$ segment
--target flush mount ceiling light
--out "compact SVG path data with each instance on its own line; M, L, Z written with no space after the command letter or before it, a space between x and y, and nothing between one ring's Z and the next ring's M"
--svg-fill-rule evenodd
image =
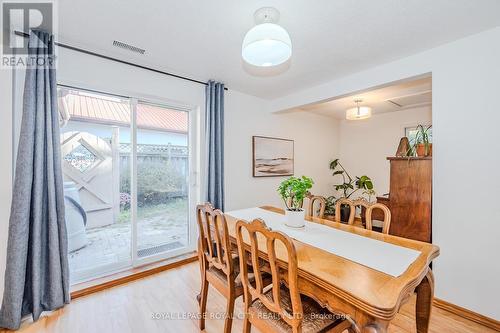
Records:
M349 120L360 120L370 118L372 114L372 110L370 107L364 106L359 106L359 103L363 102L362 101L362 100L358 99L353 102L355 102L357 106L354 108L348 109L346 112L346 119Z
M261 67L270 67L279 65L285 62L291 57L292 51L292 45L290 37L287 31L282 27L277 24L280 15L278 10L272 7L264 7L257 10L254 15L256 25L245 34L242 46L242 57L248 64Z

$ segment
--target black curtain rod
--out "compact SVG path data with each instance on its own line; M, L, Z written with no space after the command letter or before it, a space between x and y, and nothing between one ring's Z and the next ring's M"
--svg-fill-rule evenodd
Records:
M173 77L192 82L205 85L206 87L207 83L202 81L187 77L182 76L175 74L159 70L154 68L148 67L127 61L108 56L84 49L66 44L54 41L54 45L64 48L78 52L94 56L108 60L120 63L139 68L161 74ZM29 38L29 34L21 31L14 31L15 35L20 36L25 38ZM228 88L224 86L224 90L228 90Z

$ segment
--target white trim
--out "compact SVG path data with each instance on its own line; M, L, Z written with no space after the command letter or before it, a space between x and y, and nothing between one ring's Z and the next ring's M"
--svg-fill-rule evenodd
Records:
M189 169L189 188L188 199L189 214L188 233L189 240L188 249L194 252L197 248L198 229L197 226L195 210L197 203L201 201L201 154L201 143L200 139L201 135L200 120L201 116L200 107L193 109L188 113L189 122L188 129Z
M187 176L188 192L188 242L187 246L140 259L137 255L138 248L136 243L133 255L133 260L132 264L134 268L146 264L170 258L191 252L196 250L196 241L197 235L195 221L195 206L198 201L200 189L198 185L199 181L196 180L199 168L198 161L198 157L196 153L198 150L197 144L198 130L199 108L169 104L168 102L157 99L152 100L137 99L131 98L135 103L133 110L134 121L136 117L136 107L138 103L157 106L163 108L181 111L188 113L188 172ZM133 128L134 135L137 136L137 128L134 123ZM133 216L133 225L137 225L137 216ZM137 176L137 172L133 177L136 187ZM137 243L137 233L135 237L133 242ZM136 156L132 159L136 164ZM135 144L132 150L136 150Z
M131 263L132 267L135 267L138 259L137 252L138 248L137 244L138 240L137 223L137 185L137 117L137 99L131 97L130 101L131 111L131 177L131 238L131 257L132 261Z
M75 89L85 90L99 92L106 95L110 95L120 97L127 99L136 99L147 104L154 104L160 106L183 111L189 111L194 110L198 107L195 105L172 99L155 95L144 94L122 89L115 89L117 88L110 89L107 87L103 88L98 85L89 85L88 83L71 80L63 80L58 80L58 85L63 85L71 87Z
M103 277L114 274L118 272L126 270L131 268L130 260L126 260L128 261L116 262L111 264L101 265L90 269L86 269L74 272L70 272L70 285L74 285L80 283L86 282Z

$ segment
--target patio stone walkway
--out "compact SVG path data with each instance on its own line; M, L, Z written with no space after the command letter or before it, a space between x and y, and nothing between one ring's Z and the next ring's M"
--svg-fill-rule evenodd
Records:
M121 222L110 225L87 230L87 246L69 254L69 258L70 270L73 276L77 276L79 272L94 268L111 264L129 261L131 254L131 226L130 222ZM167 212L154 216L150 216L141 219L138 223L138 250L153 248L167 244L172 244L173 248L188 245L188 225L186 217L180 219L179 214L170 214Z

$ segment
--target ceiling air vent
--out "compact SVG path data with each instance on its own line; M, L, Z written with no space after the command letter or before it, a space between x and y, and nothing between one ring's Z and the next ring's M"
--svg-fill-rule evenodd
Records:
M145 49L142 49L120 41L114 40L113 42L113 46L114 46L131 51L132 52L138 53L144 55L146 51Z

